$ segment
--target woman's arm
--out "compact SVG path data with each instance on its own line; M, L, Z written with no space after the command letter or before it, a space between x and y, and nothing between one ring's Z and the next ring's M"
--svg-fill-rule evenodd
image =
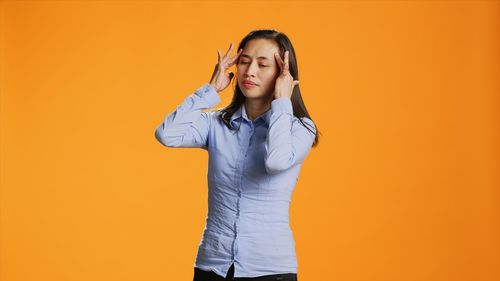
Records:
M173 112L169 113L161 124L155 129L155 137L160 143L168 147L196 147L208 150L208 136L210 121L210 117L208 112L202 112L203 109L209 109L220 103L220 98L218 92L208 83L206 83L185 99Z
M299 122L301 121L293 122L293 110L290 98L285 96L273 100L271 104L271 113L267 139L265 146L265 165L266 171L270 174L274 174L286 170L295 165L302 163L310 150L316 136ZM316 128L311 119L306 117L302 120L308 124L311 129L316 133Z
M210 113L201 111L204 109L208 109L213 107L221 101L219 95L230 83L235 74L231 72L226 75L226 70L234 64L243 50L241 48L235 57L229 58L234 45L231 43L228 51L223 57L218 49L218 63L216 64L209 83L205 84L185 99L181 105L176 108L176 110L167 115L164 121L156 128L155 137L159 142L168 147L199 147L208 150L208 135L210 124Z

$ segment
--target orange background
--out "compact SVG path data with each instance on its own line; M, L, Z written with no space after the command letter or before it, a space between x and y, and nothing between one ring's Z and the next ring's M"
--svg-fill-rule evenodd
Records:
M273 28L285 32L295 45L300 71L300 85L305 102L321 133L319 147L312 149L302 168L291 205L290 218L297 246L299 280L386 281L492 281L500 280L500 43L500 3L496 1L421 1L291 2L51 1L1 1L1 281L84 280L192 280L195 255L204 226L207 207L206 178L208 153L200 149L168 149L154 139L154 130L164 117L196 89L210 80L219 49L225 53L231 41L237 45L244 35L255 28ZM227 105L233 95L229 88L223 92L220 107Z

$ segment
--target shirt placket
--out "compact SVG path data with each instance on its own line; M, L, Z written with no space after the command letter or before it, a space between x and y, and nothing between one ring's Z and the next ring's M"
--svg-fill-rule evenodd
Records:
M251 145L255 129L253 122L248 122L250 128L249 129L248 134L245 129L245 134L243 145L241 146L240 155L239 159L242 159L235 164L238 170L239 182L237 190L237 197L238 195L236 207L235 234L233 252L233 262L236 255L238 251L237 244L239 227L241 210L240 209L240 205L242 190L244 183L244 176L243 176L245 168L246 158Z

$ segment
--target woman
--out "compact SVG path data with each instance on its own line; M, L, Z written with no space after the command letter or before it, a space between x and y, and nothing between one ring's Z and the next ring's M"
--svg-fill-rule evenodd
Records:
M209 154L207 181L208 185L208 212L204 229L194 265L194 281L211 280L297 280L297 263L294 238L290 227L288 214L291 196L296 183L301 165L312 146L316 146L318 141L315 124L310 117L302 100L298 82L297 62L292 44L285 34L272 30L256 30L251 32L240 42L237 54L230 59L233 43L224 56L218 51L218 61L210 81L190 95L156 128L155 136L159 142L168 147L197 147L207 150ZM227 87L235 75L225 71L235 63L237 68L236 81L232 102L222 110L207 111L220 102L219 93Z

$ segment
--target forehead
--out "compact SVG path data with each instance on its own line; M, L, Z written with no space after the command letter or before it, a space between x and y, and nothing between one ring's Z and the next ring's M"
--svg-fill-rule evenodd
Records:
M274 41L267 39L253 39L248 42L244 48L241 56L244 57L258 58L259 57L266 57L270 59L274 58L274 53L279 52L279 49L277 45Z

